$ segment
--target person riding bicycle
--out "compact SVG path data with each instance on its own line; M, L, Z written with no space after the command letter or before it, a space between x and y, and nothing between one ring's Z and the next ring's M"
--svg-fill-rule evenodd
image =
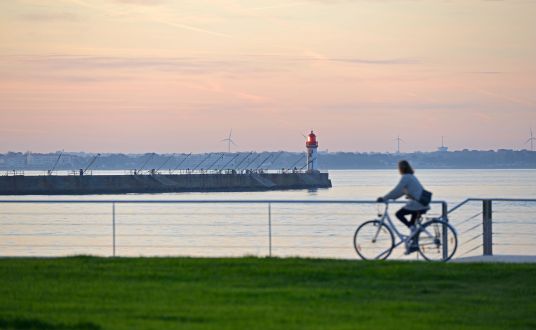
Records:
M391 200L395 200L405 195L409 200L403 208L396 212L396 217L411 230L411 234L413 234L415 230L415 225L420 216L424 214L430 209L429 205L431 198L431 193L425 190L422 185L414 174L414 171L409 162L405 160L401 160L398 164L399 171L402 177L394 189L384 196L377 199L377 201L382 203ZM412 240L411 244L407 248L407 253L409 254L418 250L418 243L416 240ZM411 215L409 222L406 216Z

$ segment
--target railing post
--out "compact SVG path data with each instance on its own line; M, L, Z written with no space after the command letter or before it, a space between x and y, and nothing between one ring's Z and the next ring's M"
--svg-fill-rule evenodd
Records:
M493 237L492 228L492 200L483 200L483 212L482 210L483 218L483 255L489 255L489 256L493 255L493 246L492 235Z
M115 207L115 203L112 203L112 218L113 236L113 257L117 256L116 255L116 227Z
M271 215L271 203L268 203L268 223L269 241L269 257L273 256L272 255L272 234Z
M442 230L443 228L442 234L443 248L442 253L445 260L448 258L448 229L447 225L444 224ZM442 207L442 220L446 223L448 223L448 209L446 201L441 203Z

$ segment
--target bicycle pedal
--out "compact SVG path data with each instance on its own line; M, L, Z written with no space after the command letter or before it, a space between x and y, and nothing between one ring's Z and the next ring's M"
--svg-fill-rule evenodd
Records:
M418 247L410 247L410 248L406 250L404 254L407 255L409 255L420 250L419 249Z

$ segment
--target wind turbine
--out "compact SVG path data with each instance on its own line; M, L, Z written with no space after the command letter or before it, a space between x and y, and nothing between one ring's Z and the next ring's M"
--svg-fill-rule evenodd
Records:
M526 144L530 142L531 150L532 151L534 151L534 141L536 141L536 137L533 136L533 131L534 130L530 129L530 138L524 143Z
M399 135L398 135L396 139L395 140L397 143L397 154L400 154L400 143L402 142L406 142L402 139L401 139Z
M233 139L232 138L232 131L233 131L231 128L228 138L221 140L221 142L227 142L228 146L228 153L232 152L231 151L231 144L234 144L232 145L237 146Z

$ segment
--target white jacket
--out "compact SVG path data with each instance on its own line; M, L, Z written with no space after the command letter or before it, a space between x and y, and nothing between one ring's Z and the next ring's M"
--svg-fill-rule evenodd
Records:
M412 174L403 174L400 181L397 185L393 190L383 197L386 200L395 200L405 195L409 200L405 206L406 210L417 211L427 210L431 207L425 206L418 202L422 194L424 189L422 185L416 177Z

